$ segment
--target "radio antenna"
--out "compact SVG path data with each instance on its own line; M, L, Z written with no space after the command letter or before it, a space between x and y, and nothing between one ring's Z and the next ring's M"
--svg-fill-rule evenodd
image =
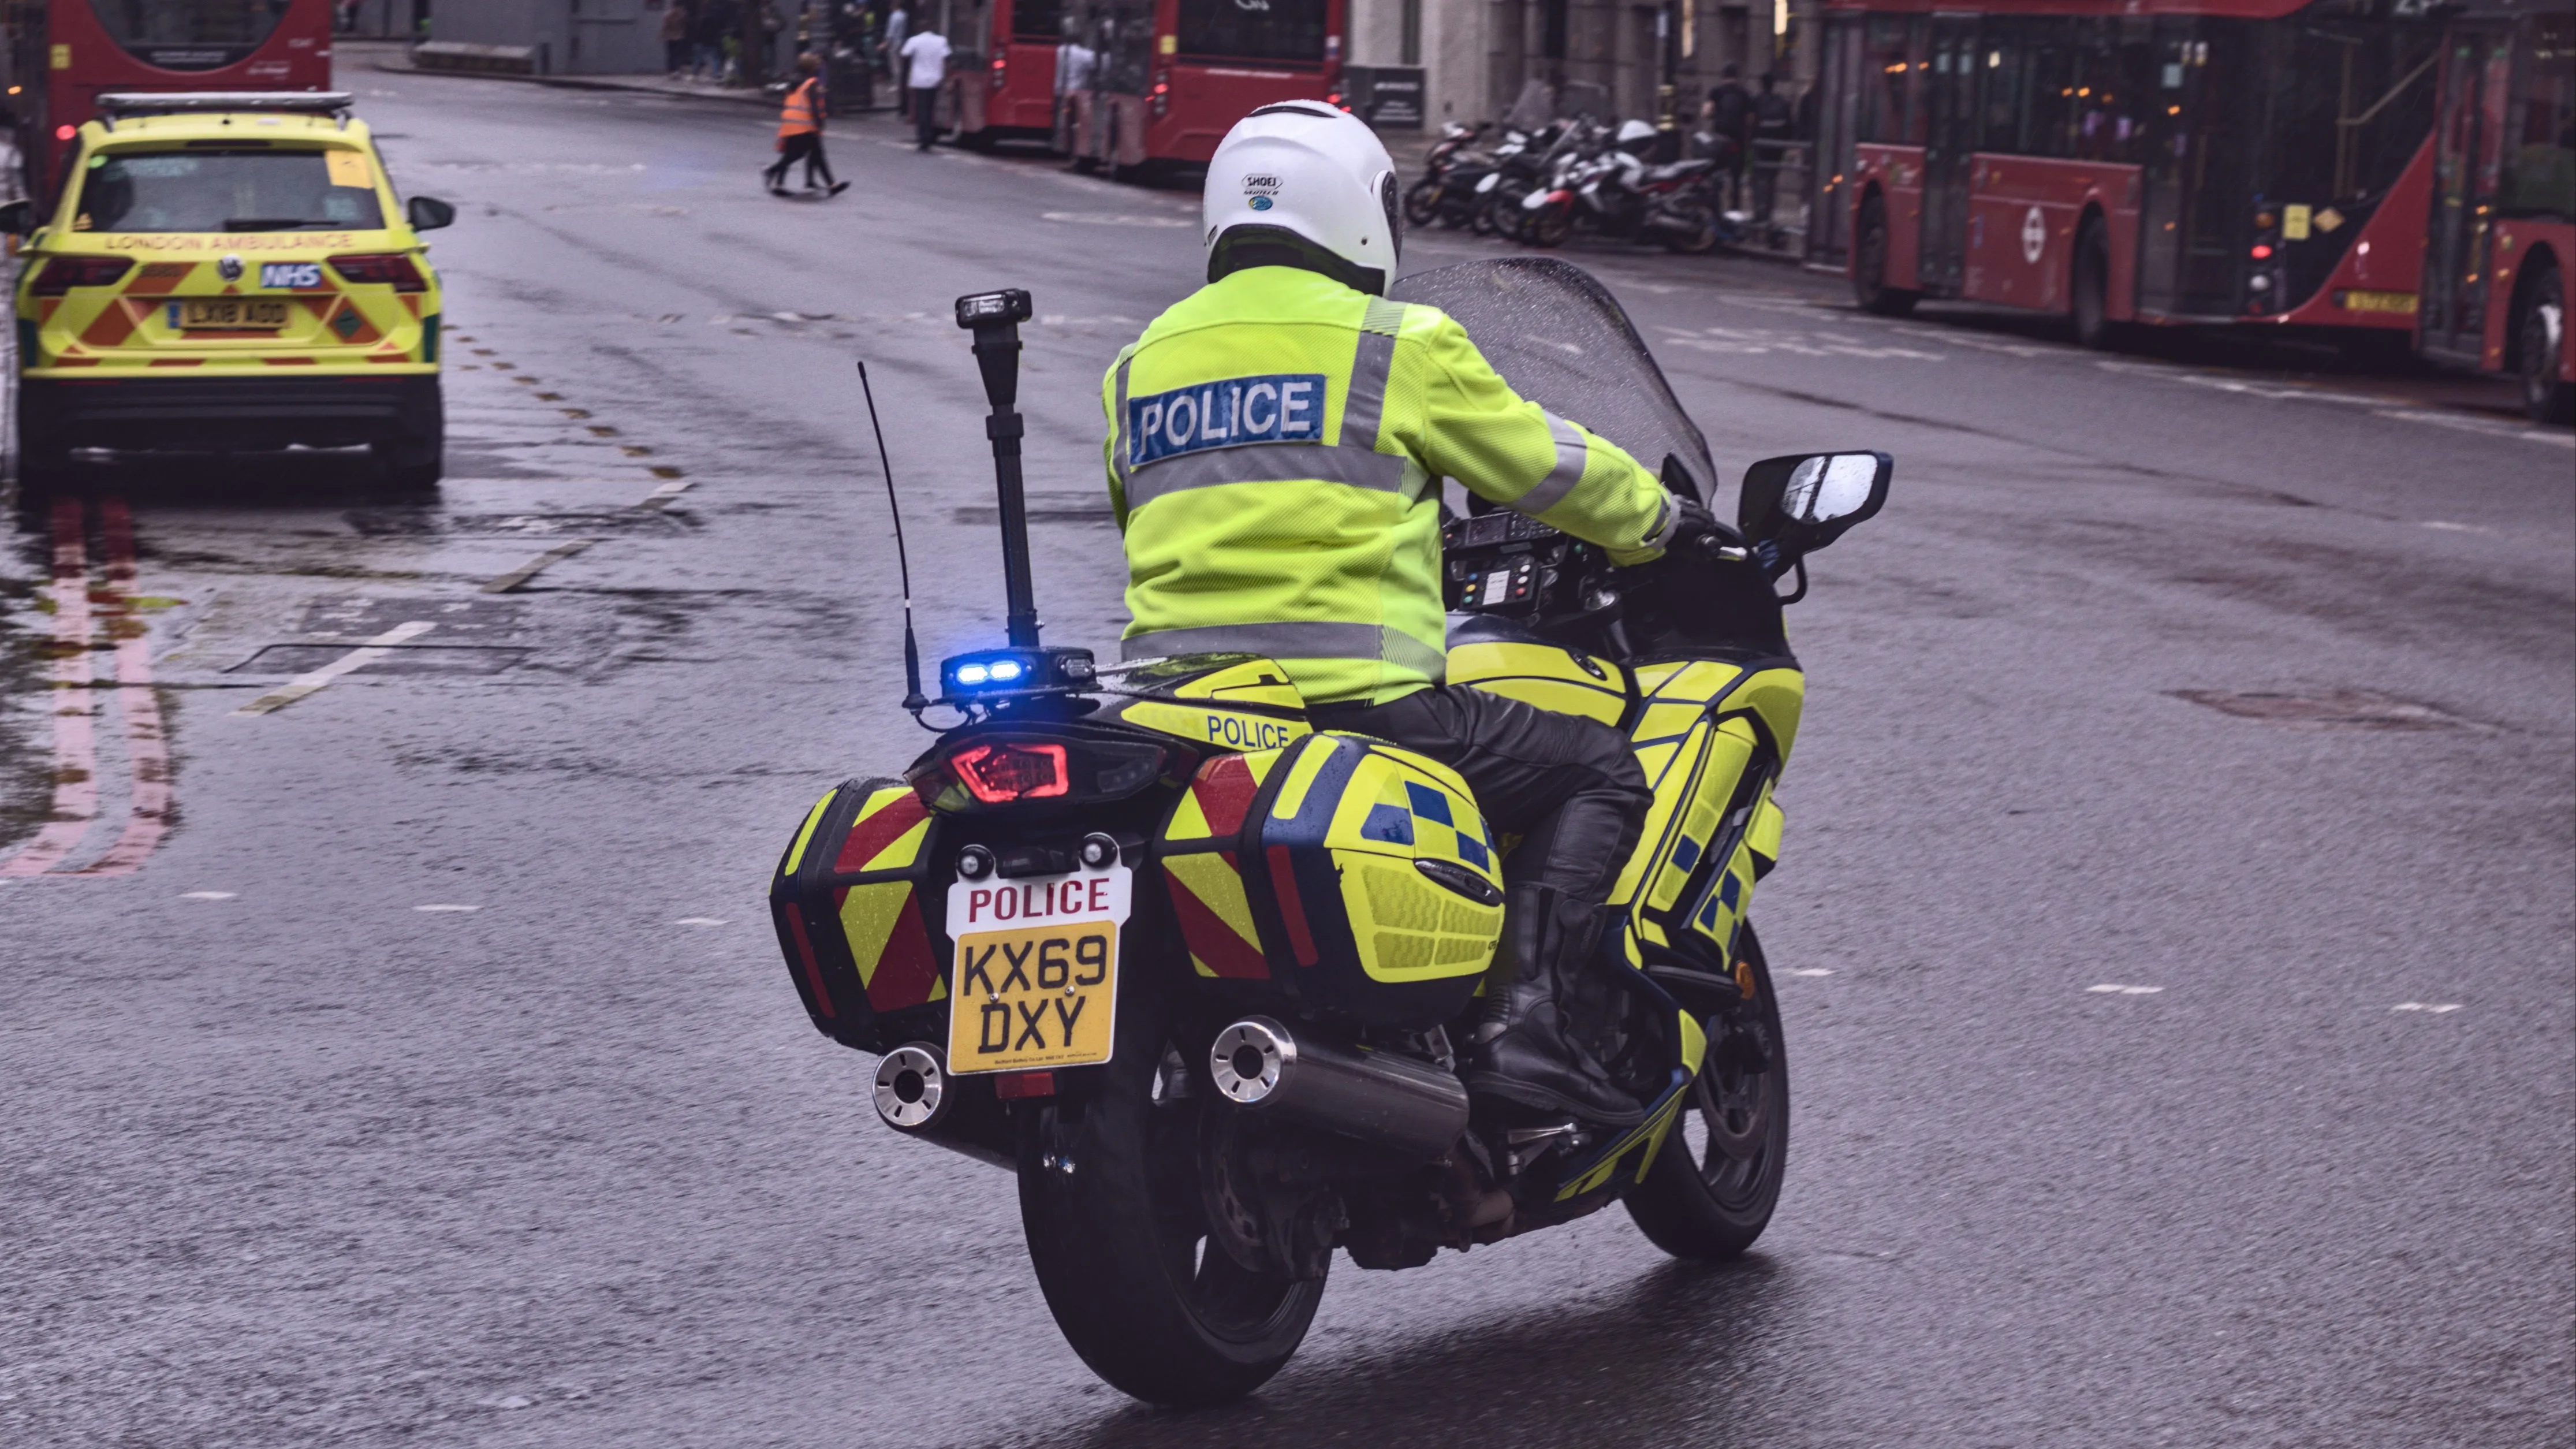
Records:
M917 643L915 637L907 555L897 496L867 369L863 359L856 362L884 477L897 548L903 612L903 647L907 692L902 705L918 722L930 703L922 694Z

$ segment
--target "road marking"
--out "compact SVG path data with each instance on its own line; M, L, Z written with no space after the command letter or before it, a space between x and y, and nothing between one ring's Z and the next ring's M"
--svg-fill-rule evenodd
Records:
M638 503L637 507L658 510L666 508L682 493L694 486L693 480L682 479L664 483Z
M26 846L0 864L0 879L41 875L65 858L83 839L97 813L95 704L90 648L92 633L83 503L75 499L59 499L53 510L54 550L51 591L54 607L52 649L54 796L50 820Z
M413 908L416 912L427 913L469 913L479 911L480 906L473 904L434 903L418 905Z
M685 926L699 926L703 927L720 926L730 923L726 919L702 917L690 917L680 919L673 924Z
M2565 429L2547 429L2496 419L2418 409L2396 408L2377 410L2376 415L2384 418L2429 424L2491 436L2517 438L2565 448L2576 448L2576 433Z
M1788 970L1786 974L1799 977L1825 977L1835 974L1830 968L1793 968Z
M537 556L526 563L489 581L480 588L483 593L505 593L516 589L555 563L579 553L597 543L595 539L576 539L564 543Z
M237 892L202 890L182 893L180 899L197 900L226 900L236 898Z
M2421 1012L2433 1014L2445 1014L2463 1009L2463 1003L2432 1003L2406 1002L2393 1006L2390 1010L2402 1012Z
M428 621L411 621L396 626L329 664L303 675L235 710L234 716L256 716L272 712L320 690L341 676L382 659L391 649L434 629L437 625Z
M2487 527L2458 522L2437 520L2422 521L2420 526L2434 530L2485 534L2489 534L2495 531Z
M2156 994L2162 992L2165 988L2158 986L2130 985L2107 983L2092 986L2087 988L2088 993L2113 993L2127 995L2137 995Z
M164 724L152 678L148 629L133 609L136 558L132 515L123 498L110 497L101 502L102 529L107 551L107 619L116 638L115 657L119 708L124 728L130 785L127 821L117 840L97 859L75 873L90 876L119 876L135 872L156 849L166 832L171 813L174 783Z

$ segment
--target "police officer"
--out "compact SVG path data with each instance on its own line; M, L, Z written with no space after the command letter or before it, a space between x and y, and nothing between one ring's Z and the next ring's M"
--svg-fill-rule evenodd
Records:
M1611 1126L1642 1117L1568 1025L1609 918L1604 903L1652 799L1626 737L1604 725L1464 687L1446 687L1439 498L1442 477L1597 545L1623 566L1655 558L1683 524L1686 508L1620 448L1514 394L1445 313L1382 298L1399 253L1399 185L1390 157L1366 124L1327 104L1299 101L1260 107L1232 129L1209 162L1203 208L1208 285L1158 317L1104 379L1109 484L1130 570L1125 658L1245 651L1275 658L1302 689L1316 725L1384 738L1455 768L1497 831L1523 837L1506 864L1507 918L1467 1083L1480 1096Z

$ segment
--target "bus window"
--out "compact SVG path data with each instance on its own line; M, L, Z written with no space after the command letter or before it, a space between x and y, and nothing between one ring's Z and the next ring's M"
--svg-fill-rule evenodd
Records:
M1062 29L1064 6L1061 0L1013 0L1011 38L1018 41L1037 43L1054 43L1063 39Z
M2499 204L2506 215L2576 219L2576 17L2563 13L2531 16L2532 48L2507 124L2513 137Z
M2013 20L1989 20L1981 33L1982 57L1975 62L1982 75L1983 120L1975 150L2011 154L2024 150L2021 133L2024 101L2024 23Z
M1235 0L1179 0L1177 47L1181 54L1196 57L1319 63L1325 58L1326 0L1270 0L1253 9Z
M2433 25L2403 26L2322 16L2262 30L2263 72L2277 79L2266 91L2271 113L2254 181L2258 194L2285 202L2333 205L2348 213L2374 205L2411 161L2430 127L2437 85L2431 64L2439 35Z
M217 69L237 63L256 50L287 15L293 0L88 0L97 19L112 40L137 59L161 69L184 71Z
M1923 137L1921 111L1915 101L1914 69L1909 43L1908 17L1873 14L1866 18L1861 59L1862 93L1855 123L1857 140L1864 143L1921 144Z

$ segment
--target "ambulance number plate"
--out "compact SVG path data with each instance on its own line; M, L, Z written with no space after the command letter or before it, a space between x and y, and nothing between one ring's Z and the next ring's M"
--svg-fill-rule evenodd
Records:
M1121 865L1042 878L953 883L948 891L947 930L956 941L947 1050L949 1071L960 1074L1043 1069L1107 1062L1112 1052L1119 936L1129 910L1132 870Z
M168 304L175 316L171 319L181 330L269 330L282 328L286 324L289 304L282 300L271 301L248 299L222 298L185 300Z

